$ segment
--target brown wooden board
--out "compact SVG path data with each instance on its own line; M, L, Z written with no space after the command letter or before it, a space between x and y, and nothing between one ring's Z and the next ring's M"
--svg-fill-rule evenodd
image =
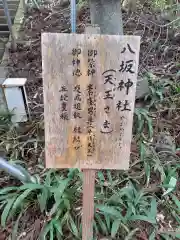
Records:
M79 34L42 33L42 54L44 97L45 133L46 168L71 168L104 169L128 169L129 162L133 115L137 76L140 41L140 37L136 36L128 36Z

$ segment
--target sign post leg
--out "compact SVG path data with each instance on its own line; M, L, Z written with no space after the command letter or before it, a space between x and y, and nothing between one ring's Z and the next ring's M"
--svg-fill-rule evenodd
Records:
M96 171L91 169L84 169L83 172L83 206L82 225L82 240L92 240L93 238L93 228L94 210L94 198L95 180L95 175Z

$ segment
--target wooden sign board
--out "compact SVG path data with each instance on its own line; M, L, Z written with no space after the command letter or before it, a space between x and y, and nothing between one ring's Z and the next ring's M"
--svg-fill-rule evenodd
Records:
M140 41L140 37L136 36L128 36L76 34L42 33L42 53L44 97L45 134L46 168L71 168L94 169L128 169L129 163L132 127L138 65Z

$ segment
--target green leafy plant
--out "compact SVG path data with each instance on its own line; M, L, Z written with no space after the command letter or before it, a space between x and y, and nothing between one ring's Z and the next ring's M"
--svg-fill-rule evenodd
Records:
M1 132L0 147L5 153L9 159L13 161L18 160L18 161L33 151L35 154L38 150L38 148L42 147L43 142L42 141L43 137L39 138L36 137L36 131L39 130L39 124L32 121L30 126L27 125L23 130L23 127L17 124L16 125L11 123L8 119L6 119L7 123L3 122L2 126L5 126L6 130L7 131ZM27 129L29 128L30 129L27 133L26 127ZM31 138L28 138L30 134Z
M86 6L87 8L88 4L87 0L78 0L77 7L78 11L79 11L84 7Z
M159 9L163 10L169 5L169 1L165 0L153 0L152 2L153 6L155 9Z
M137 229L132 232L130 225L131 222L138 221L144 221L154 225L156 225L156 221L157 207L156 199L151 196L147 195L143 190L138 190L130 181L129 184L121 189L118 190L113 194L107 200L105 204L96 204L96 212L95 217L96 221L94 223L94 228L97 233L99 228L103 234L106 235L110 232L112 237L121 237L120 232L124 231L126 237L134 234L140 229Z
M4 228L9 220L14 217L18 217L16 223L14 227L15 228L14 232L17 232L19 219L27 211L30 206L37 206L37 207L46 220L46 224L42 230L41 235L42 239L46 239L48 237L51 239L55 239L56 236L58 240L59 239L63 239L64 232L69 229L70 234L75 237L73 239L78 238L80 233L76 224L77 215L80 215L80 212L75 210L75 206L76 202L79 197L81 186L81 181L79 173L76 170L77 181L75 182L73 181L74 171L70 171L67 176L63 175L60 176L55 172L51 170L45 173L45 178L43 183L31 184L25 184L19 187L7 187L1 190L0 191L0 208L2 212L1 215L1 226Z
M135 134L137 139L151 139L153 135L153 131L152 120L150 116L150 114L148 110L143 108L135 108L134 115L134 134ZM146 135L145 134L145 129L146 131ZM146 136L147 135L147 138Z
M140 147L140 158L143 163L146 176L146 186L148 186L150 181L150 177L152 172L158 173L160 175L161 181L163 181L165 177L165 174L163 164L160 159L158 155L155 151L153 147L148 145L143 142L141 142Z
M156 152L154 148L151 144L147 144L143 142L141 142L140 145L140 158L143 163L146 176L146 185L148 186L149 184L151 173L155 173L159 175L162 183L167 187L170 182L172 183L173 179L176 181L177 181L177 174L179 169L178 158L180 162L180 160L179 158L172 154L172 156L167 154L165 158L163 157L159 157L162 155L160 155Z
M165 169L165 176L162 186L166 190L163 195L164 196L174 191L175 190L178 179L178 169L180 169L180 165L170 167L172 166L167 166Z
M14 114L9 112L3 111L1 111L0 114L0 134L3 134L7 132L5 131L8 131L12 126L13 125L11 121L12 117Z
M145 96L144 100L147 101L147 108L150 109L151 107L156 108L160 107L160 105L164 99L165 91L166 93L166 88L170 85L172 85L172 83L170 80L166 79L160 79L156 76L150 72L147 72L145 76L144 77L149 84L149 93Z

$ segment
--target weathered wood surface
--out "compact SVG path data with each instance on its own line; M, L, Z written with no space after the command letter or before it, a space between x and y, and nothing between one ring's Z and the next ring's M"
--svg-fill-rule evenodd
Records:
M95 182L95 178L96 170L94 169L83 169L83 195L82 220L82 240L92 240L93 238L93 229L94 211L94 202ZM98 26L92 25L88 25L90 26L86 26L85 33L90 34L100 34L100 29Z
M96 170L92 169L84 169L83 172L83 206L82 211L83 209L82 222L82 240L92 240L93 238L93 229L94 211L94 200L95 182L95 178Z
M74 34L42 33L42 50L43 72L44 94L45 122L46 160L46 166L49 168L65 168L116 169L128 169L129 163L130 147L135 94L137 77L140 38L136 36L129 36ZM87 129L88 114L88 94L87 89L92 83L93 91L91 95L93 99L93 127L89 133ZM81 53L75 58L80 60L79 67L81 73L80 77L72 75L76 68L72 63L73 58L72 53L72 49L81 49ZM62 115L62 102L60 99L65 98L62 94L62 87L66 87L68 97L67 99L67 110L68 120L61 119ZM88 50L93 50L95 64L94 68L95 72L93 76L88 76ZM77 104L77 92L80 91L81 104L80 117L75 119L75 104ZM125 86L129 80L133 85L127 90ZM91 142L92 148L89 152L89 139L93 140ZM125 110L126 100L128 104L126 107L131 111ZM111 80L108 80L107 74L111 75ZM111 72L103 73L111 68ZM124 85L120 85L121 79ZM87 156L92 152L92 156ZM112 100L109 94L112 95ZM126 70L131 69L131 71Z

